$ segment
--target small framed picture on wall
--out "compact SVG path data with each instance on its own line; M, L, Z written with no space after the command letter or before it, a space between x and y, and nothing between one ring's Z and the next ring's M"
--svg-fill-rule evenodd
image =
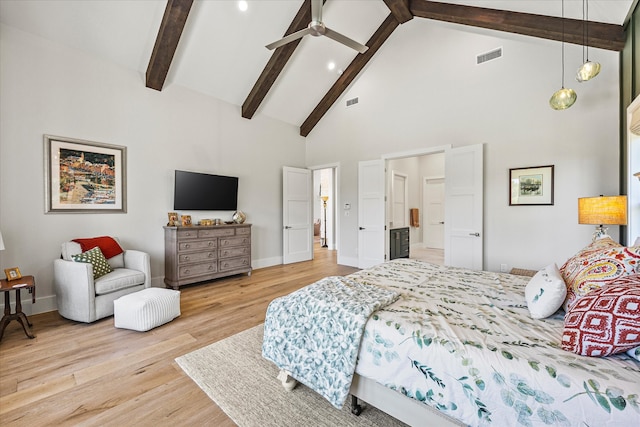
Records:
M554 205L554 165L522 168L513 168L509 170L510 174L509 189L509 205Z

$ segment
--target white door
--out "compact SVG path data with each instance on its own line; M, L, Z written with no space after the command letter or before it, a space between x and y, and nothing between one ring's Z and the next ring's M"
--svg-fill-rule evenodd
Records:
M445 154L445 265L461 267L477 270L483 270L483 148L482 144L448 149Z
M384 228L385 216L385 187L384 160L379 160L359 162L358 177L358 267L365 268L384 262L385 246L385 232Z
M443 249L444 245L444 178L425 178L423 188L423 237L424 247L428 248Z
M283 167L283 264L311 260L313 256L313 235L312 212L312 174L310 170L290 167Z
M407 206L408 200L408 188L407 183L408 175L393 171L392 172L392 187L391 192L392 218L391 227L394 228L406 227L410 224L408 222L409 210Z

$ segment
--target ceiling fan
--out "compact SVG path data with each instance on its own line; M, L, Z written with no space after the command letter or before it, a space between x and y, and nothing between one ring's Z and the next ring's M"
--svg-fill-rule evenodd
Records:
M323 0L311 0L311 17L312 19L307 28L288 35L281 39L265 46L269 49L272 50L308 35L316 36L326 36L346 46L358 51L359 53L363 53L367 51L368 47L353 40L325 26L322 20L322 14Z

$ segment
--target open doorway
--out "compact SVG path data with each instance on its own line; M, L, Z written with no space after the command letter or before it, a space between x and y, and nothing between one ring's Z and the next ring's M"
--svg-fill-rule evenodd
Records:
M392 251L394 230L408 229L409 247L408 257L412 259L418 259L440 265L444 264L444 165L445 157L444 152L435 152L416 155L400 158L391 158L387 160L387 173L388 177L387 194L388 206L389 211L387 217L391 220L386 224L391 233L389 237L390 247L389 259L393 258ZM397 194L399 177L403 178L404 184L400 187L403 194Z
M314 235L314 252L319 251L335 250L337 246L336 241L336 215L335 215L337 203L336 178L336 167L327 167L313 170L313 213Z

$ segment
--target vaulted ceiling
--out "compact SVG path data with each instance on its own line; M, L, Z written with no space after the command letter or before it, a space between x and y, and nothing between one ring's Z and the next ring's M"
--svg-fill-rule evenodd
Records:
M1 0L0 5L0 22L106 59L145 74L146 87L166 91L172 84L180 85L240 106L242 116L250 120L255 114L263 114L300 126L300 134L306 136L365 68L392 34L402 30L402 25L412 20L441 21L457 24L462 32L472 27L501 32L505 38L527 36L583 44L584 39L583 0L565 0L563 20L561 0L448 0L325 0L322 19L329 27L369 46L367 52L360 54L325 37L307 37L272 51L265 49L265 45L293 32L306 27L310 20L310 0L249 0L247 12L239 11L236 0L154 0L92 1L58 0ZM624 25L636 0L589 0L588 44L596 48L621 51L626 36ZM329 60L336 64L336 70L326 70Z

